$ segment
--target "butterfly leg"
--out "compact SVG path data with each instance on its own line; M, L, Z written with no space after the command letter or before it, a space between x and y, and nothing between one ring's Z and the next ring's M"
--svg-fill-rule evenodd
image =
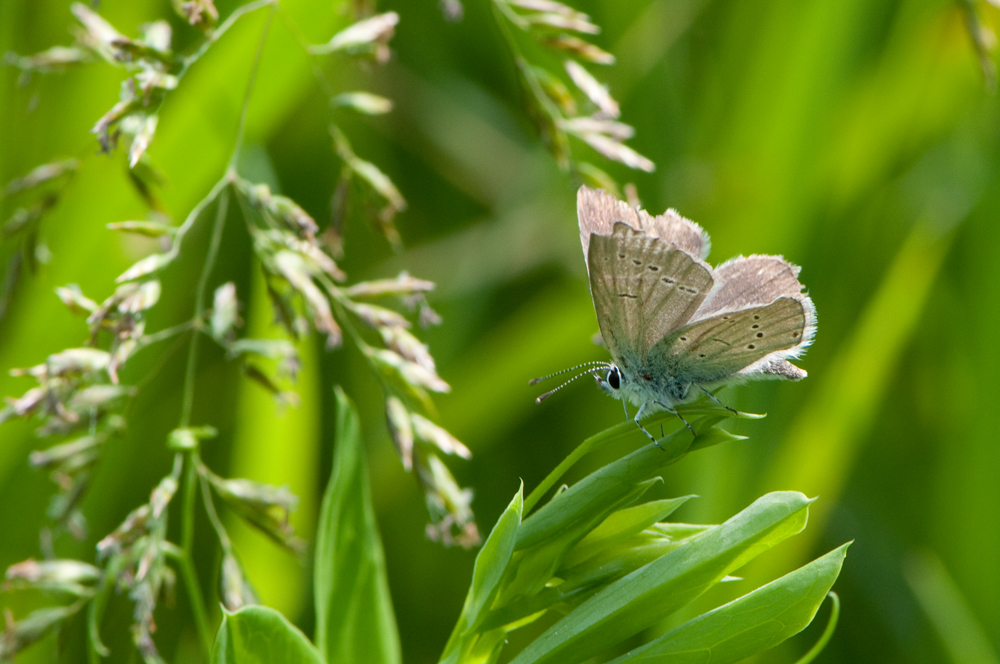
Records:
M640 422L639 420L644 411L647 404L643 403L638 410L633 420L636 425L658 448L662 449L655 437L647 431Z
M703 392L715 403L725 408L734 414L738 414L738 411L721 402L716 396L707 389L700 385L696 386Z
M697 434L691 425L677 410L673 408L662 402L656 401L658 402L654 402L668 412L673 414L678 417L681 421L688 429L692 434L692 436L697 436Z

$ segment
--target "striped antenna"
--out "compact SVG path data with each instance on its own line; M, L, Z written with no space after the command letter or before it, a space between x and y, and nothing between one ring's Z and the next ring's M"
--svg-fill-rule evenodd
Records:
M571 378L555 388L541 395L536 398L536 403L540 403L547 398L556 392L585 375L590 375L599 371L603 368L610 367L610 363L600 363L602 366L595 366Z
M593 367L610 368L612 364L604 361L593 361L580 364L551 374L530 380L528 385L535 385L549 379L569 372L578 370L584 367ZM587 372L579 375L584 375L589 372Z

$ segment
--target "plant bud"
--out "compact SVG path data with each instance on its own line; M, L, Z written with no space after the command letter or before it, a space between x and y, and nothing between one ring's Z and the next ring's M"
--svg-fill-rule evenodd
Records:
M472 455L468 448L446 430L418 414L411 415L414 432L418 438L433 445L446 454L459 456L468 460Z
M398 397L390 396L386 401L386 413L388 426L404 468L408 473L412 468L412 460L414 437L413 426L409 412Z

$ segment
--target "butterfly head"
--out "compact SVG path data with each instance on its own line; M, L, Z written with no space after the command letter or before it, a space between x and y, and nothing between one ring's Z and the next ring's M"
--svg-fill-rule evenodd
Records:
M625 378L619 368L614 364L609 364L603 374L595 371L594 376L602 390L616 398L621 398L621 391L625 383Z

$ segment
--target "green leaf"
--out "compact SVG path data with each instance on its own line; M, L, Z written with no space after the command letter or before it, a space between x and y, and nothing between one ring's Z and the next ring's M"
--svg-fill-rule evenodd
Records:
M400 644L386 576L383 550L373 510L358 415L353 405L338 386L335 391L337 403L336 440L333 468L322 502L315 556L314 583L316 619L316 643L328 662L340 664L363 664L396 663L401 661Z
M500 583L511 560L521 521L523 501L523 484L504 512L499 518L476 558L472 581L460 616L442 655L441 662L455 663L469 661L464 655L473 647L475 639L474 629L490 607L500 587Z
M572 549L562 562L563 567L571 567L585 561L610 546L642 531L646 528L666 518L694 496L686 496L678 498L653 501L615 512L606 518L598 527L594 529Z
M737 662L752 655L772 648L807 627L839 575L849 542L802 567L746 595L683 624L658 639L614 660L610 664L653 662L660 664L694 664L710 661L714 664Z
M557 536L549 538L534 546L516 551L510 566L512 570L502 588L497 603L501 605L507 604L516 597L533 595L543 588L560 566L567 552L604 521L608 515L621 508L630 505L640 499L643 494L655 484L662 482L659 477L635 484L631 491L611 502L601 506L585 519L576 520Z
M706 417L692 423L698 435L693 442L688 429L682 428L660 440L659 447L651 444L601 468L558 495L526 519L519 533L517 549L523 549L560 534L580 521L588 519L597 511L605 506L616 502L633 490L635 485L656 476L661 469L681 458L693 444L705 446L739 438L714 426L722 417Z
M567 664L581 661L634 635L693 600L729 573L776 544L804 529L810 500L799 492L776 492L766 495L724 523L612 584L582 604L540 636L513 660L514 664L556 663Z
M225 612L213 649L212 664L269 664L275 662L286 664L323 664L323 659L307 638L278 611L265 606L249 606L233 613Z

